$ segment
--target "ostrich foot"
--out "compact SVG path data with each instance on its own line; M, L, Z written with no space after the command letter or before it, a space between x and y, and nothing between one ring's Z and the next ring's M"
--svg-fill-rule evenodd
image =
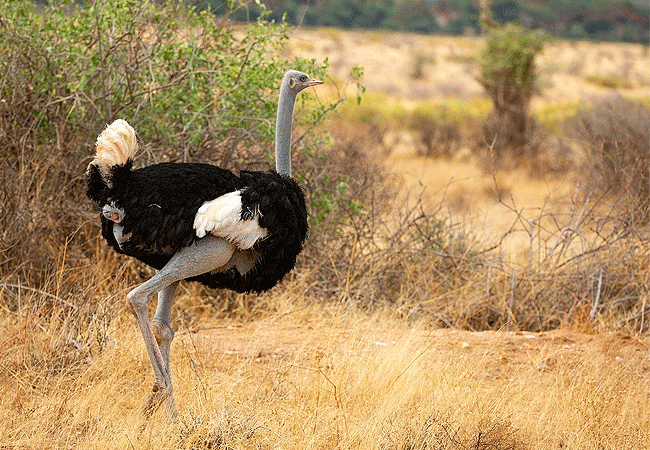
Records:
M162 386L157 383L155 383L152 389L145 401L142 408L143 415L148 419L158 410L163 403L165 403L167 416L174 421L178 416L173 395L173 390L171 386L167 387Z

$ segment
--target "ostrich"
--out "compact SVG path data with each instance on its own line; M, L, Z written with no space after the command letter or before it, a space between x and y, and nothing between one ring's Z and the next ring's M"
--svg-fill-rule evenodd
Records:
M292 69L286 73L281 85L276 124L276 171L261 172L243 171L238 175L226 169L202 163L161 163L134 170L132 166L137 144L134 130L125 120L117 119L98 136L95 157L87 169L87 195L99 209L103 236L115 251L134 257L158 270L155 276L130 291L127 297L140 329L155 375L154 385L144 404L144 416L150 416L164 401L168 412L173 418L177 415L173 394L170 364L170 347L175 331L170 327L171 310L178 282L182 280L196 281L211 287L258 293L272 288L293 268L307 234L307 213L303 190L291 177L291 135L293 111L297 94L305 88L324 83ZM157 292L158 298L156 311L151 322L148 316L148 302Z

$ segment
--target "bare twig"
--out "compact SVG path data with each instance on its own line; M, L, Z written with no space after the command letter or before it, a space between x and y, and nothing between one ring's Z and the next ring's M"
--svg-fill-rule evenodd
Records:
M27 286L9 283L1 283L0 287L7 289L16 289L23 290L39 294L62 303L76 310L77 306L59 297L49 293L40 289L34 288Z

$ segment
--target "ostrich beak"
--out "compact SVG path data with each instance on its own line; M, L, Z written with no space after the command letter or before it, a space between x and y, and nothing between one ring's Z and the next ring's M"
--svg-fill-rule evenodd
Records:
M309 87L317 85L324 84L324 81L319 80L310 78L311 79L302 84L306 87Z

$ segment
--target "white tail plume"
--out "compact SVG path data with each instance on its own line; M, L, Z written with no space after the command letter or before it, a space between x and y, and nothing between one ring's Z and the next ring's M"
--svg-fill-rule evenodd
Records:
M102 132L98 137L96 144L96 154L94 160L89 164L97 166L104 180L111 186L111 169L113 166L125 164L128 160L133 158L137 149L137 143L135 131L124 119L117 119Z

